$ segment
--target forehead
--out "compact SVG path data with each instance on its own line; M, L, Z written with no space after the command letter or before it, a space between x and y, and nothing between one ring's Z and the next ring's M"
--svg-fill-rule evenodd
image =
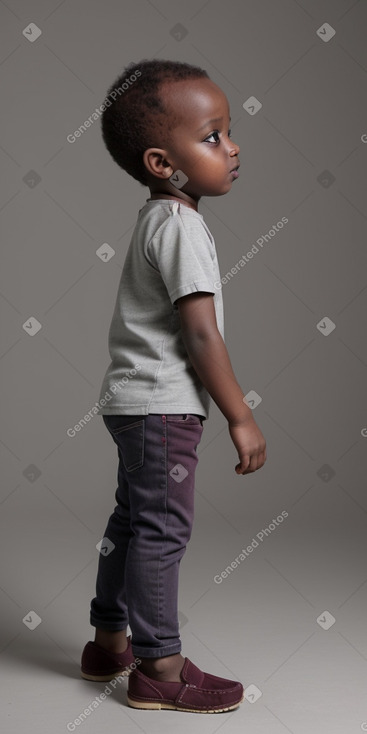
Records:
M213 81L207 78L198 78L165 83L161 90L165 105L168 110L172 111L173 116L177 119L178 127L184 125L196 130L212 119L229 117L229 105L225 94Z

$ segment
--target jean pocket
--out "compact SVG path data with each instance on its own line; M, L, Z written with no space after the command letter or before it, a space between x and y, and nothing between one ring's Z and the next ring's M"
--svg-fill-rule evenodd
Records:
M131 472L142 467L144 462L144 449L145 427L145 421L142 419L131 422L127 423L128 416L121 416L122 420L115 420L119 417L114 416L114 422L106 423L107 427L119 449L122 459L124 467L127 472Z
M181 424L198 425L203 425L203 416L196 414L166 414L166 422L169 423Z

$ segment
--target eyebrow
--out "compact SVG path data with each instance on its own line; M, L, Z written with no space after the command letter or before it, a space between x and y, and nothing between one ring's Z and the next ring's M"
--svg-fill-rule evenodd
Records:
M219 118L214 118L208 121L197 130L197 132L199 132L206 127L216 122L219 122L223 120L223 118L221 117ZM231 122L231 117L229 117L229 121Z

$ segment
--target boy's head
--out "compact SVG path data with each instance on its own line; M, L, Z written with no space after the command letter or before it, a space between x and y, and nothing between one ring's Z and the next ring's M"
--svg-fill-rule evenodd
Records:
M190 64L165 60L144 60L136 64L130 64L109 89L106 97L110 102L102 114L102 134L105 145L116 163L143 185L147 185L154 192L177 194L179 190L168 179L177 171L182 171L187 179L185 185L179 185L180 190L196 199L203 195L219 195L228 192L236 175L230 172L239 166L238 158L239 147L230 140L228 102L223 92L209 77L206 71Z

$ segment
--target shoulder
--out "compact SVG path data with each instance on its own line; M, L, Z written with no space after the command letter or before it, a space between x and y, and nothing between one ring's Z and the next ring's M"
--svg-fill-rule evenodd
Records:
M173 229L181 233L184 238L185 234L190 240L195 239L208 243L208 240L214 242L213 238L203 218L203 216L191 208L177 201L168 201L161 204L164 218L161 225L161 235L166 231L170 236Z

